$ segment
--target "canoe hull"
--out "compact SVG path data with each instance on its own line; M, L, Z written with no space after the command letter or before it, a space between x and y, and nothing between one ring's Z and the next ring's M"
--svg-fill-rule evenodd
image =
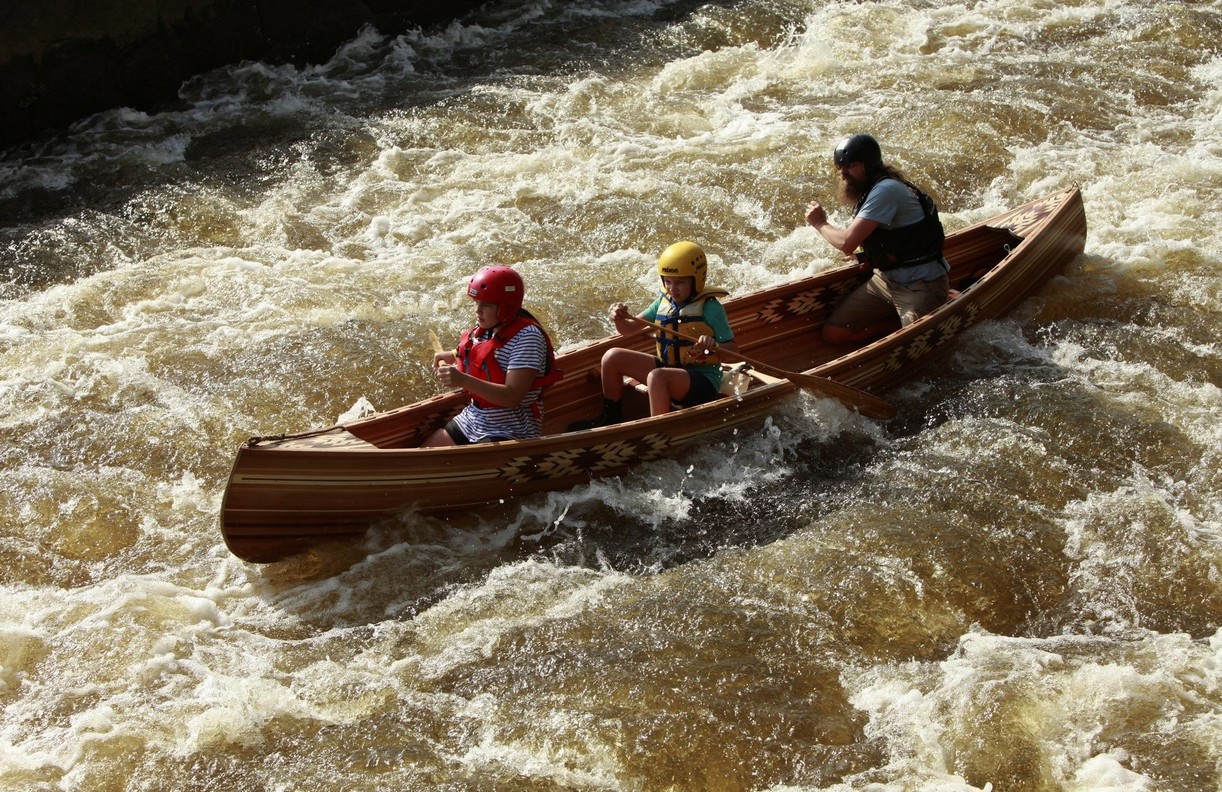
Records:
M674 455L693 440L759 420L799 391L790 381L762 377L742 394L651 418L642 397L626 399L627 423L581 432L563 431L570 421L596 413L602 404L598 370L603 351L619 345L648 350L651 341L614 336L584 345L561 356L565 379L548 390L545 434L538 439L421 450L419 441L464 406L459 393L446 394L348 424L274 438L251 438L237 452L221 511L221 532L231 552L247 561L274 562L323 540L363 533L371 523L412 506L425 512L467 510L541 491L567 489L598 478L623 474L642 462ZM860 280L851 266L786 283L725 302L741 351L780 368L816 375L875 392L911 377L934 357L949 350L955 338L977 322L1001 317L1043 285L1084 249L1086 225L1079 191L1069 188L948 236L946 250L958 296L930 315L861 348L831 348L819 341L819 330L833 305Z

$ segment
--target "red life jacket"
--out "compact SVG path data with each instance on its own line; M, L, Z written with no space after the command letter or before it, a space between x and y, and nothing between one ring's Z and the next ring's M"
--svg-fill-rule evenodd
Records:
M539 322L523 309L516 318L498 327L488 339L476 340L480 330L478 326L464 332L460 339L456 357L456 366L463 372L482 380L497 384L505 384L506 374L495 357L495 351L505 346L519 331L528 326L538 327L543 334L547 349L547 361L544 369L531 383L529 390L548 387L563 377L563 372L555 368L555 354L550 338ZM484 409L503 408L467 391L472 403Z

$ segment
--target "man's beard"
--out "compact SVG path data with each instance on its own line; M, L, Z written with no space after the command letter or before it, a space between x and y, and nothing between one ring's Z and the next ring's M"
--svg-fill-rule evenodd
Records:
M854 179L851 175L846 174L842 174L838 189L838 198L843 204L854 207L865 194L869 186L867 182Z

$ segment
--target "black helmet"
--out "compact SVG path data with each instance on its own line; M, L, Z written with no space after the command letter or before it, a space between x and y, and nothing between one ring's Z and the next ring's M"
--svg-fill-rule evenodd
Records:
M859 162L863 163L868 171L874 170L881 165L882 161L881 149L878 143L870 134L855 134L845 138L838 143L834 151L834 161L837 167Z

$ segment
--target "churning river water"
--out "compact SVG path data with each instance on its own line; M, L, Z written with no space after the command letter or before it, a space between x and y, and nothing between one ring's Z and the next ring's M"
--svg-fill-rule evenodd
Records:
M434 33L391 37L368 29L317 68L245 63L189 80L175 106L153 114L117 109L0 155L0 783L5 790L929 790L1219 790L1222 776L1222 2L1124 0L506 1ZM651 296L653 259L670 241L696 239L711 253L711 281L739 294L840 263L802 218L810 199L834 205L833 145L851 131L873 132L890 160L935 196L951 229L1068 185L1081 185L1090 229L1083 257L1005 320L981 325L920 377L885 394L900 414L885 425L806 396L759 424L622 477L449 519L404 514L346 546L260 567L230 556L216 522L235 447L248 436L305 430L361 408L387 409L435 394L428 331L452 339L475 318L461 287L482 264L512 263L560 346L607 335L606 305L621 298L639 310Z

